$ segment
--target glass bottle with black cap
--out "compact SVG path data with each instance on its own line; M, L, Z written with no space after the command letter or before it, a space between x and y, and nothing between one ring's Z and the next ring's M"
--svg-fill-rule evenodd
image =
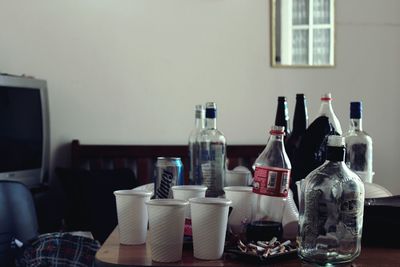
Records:
M313 171L305 178L304 187L301 195L299 223L299 236L298 234L299 248L298 253L301 259L305 261L320 264L338 264L352 261L360 254L364 204L364 185L360 178L344 164L345 152L344 137L333 135L328 137L327 158L324 164Z

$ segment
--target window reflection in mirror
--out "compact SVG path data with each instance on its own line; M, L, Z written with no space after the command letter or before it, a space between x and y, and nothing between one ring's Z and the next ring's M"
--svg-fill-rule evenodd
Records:
M271 0L271 43L271 52L272 66L303 66L305 67L334 66L334 0Z

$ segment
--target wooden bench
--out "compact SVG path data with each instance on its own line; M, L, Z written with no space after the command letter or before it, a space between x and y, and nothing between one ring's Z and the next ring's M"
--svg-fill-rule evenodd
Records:
M108 145L86 144L80 144L79 140L73 140L71 146L71 167L76 168L80 168L89 170L102 169L108 169L129 168L133 170L140 184L150 183L154 175L154 167L157 157L161 156L168 157L180 157L184 166L184 171L185 183L188 183L189 171L189 154L187 145ZM241 165L250 169L254 161L263 150L266 145L228 145L227 148L228 169L232 169L237 166Z

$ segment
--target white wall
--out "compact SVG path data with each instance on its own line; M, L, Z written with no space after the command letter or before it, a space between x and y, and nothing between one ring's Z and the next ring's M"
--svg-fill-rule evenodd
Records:
M193 109L195 104L211 100L217 102L219 109L219 126L231 144L265 144L268 129L274 120L277 95L289 96L289 109L293 112L296 92L304 92L308 97L310 120L315 117L319 104L319 95L330 90L335 98L334 107L344 130L348 129L349 101L364 100L364 128L374 137L375 182L387 187L394 193L400 193L398 170L400 152L398 143L399 123L400 71L400 0L337 0L336 67L327 69L275 69L270 67L269 4L268 0L83 0L79 1L45 0L28 1L14 0L0 0L0 71L18 74L24 73L47 79L49 90L53 166L67 163L69 156L65 145L76 137L83 143L136 144L185 144L193 122Z

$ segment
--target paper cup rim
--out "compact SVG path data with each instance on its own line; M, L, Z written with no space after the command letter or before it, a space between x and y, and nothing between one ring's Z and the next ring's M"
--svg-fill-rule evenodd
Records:
M225 172L230 173L246 174L251 174L250 170L238 169L235 170L235 169L231 170L228 170Z
M152 199L145 202L146 205L157 206L185 206L189 204L189 202L184 200L174 199Z
M199 191L205 191L207 190L207 186L197 185L179 185L175 186L172 186L171 189L174 190L182 190Z
M226 186L228 187L223 187L224 191L235 192L252 192L253 188L250 186Z
M193 198L189 199L189 203L192 204L192 203L199 204L213 205L224 206L228 206L232 204L232 201L228 199L222 198L203 197L198 197L200 198Z
M130 196L147 197L152 195L152 192L151 192L144 190L135 190L129 189L131 190L117 190L113 192L116 197L118 195L121 196L127 195Z

